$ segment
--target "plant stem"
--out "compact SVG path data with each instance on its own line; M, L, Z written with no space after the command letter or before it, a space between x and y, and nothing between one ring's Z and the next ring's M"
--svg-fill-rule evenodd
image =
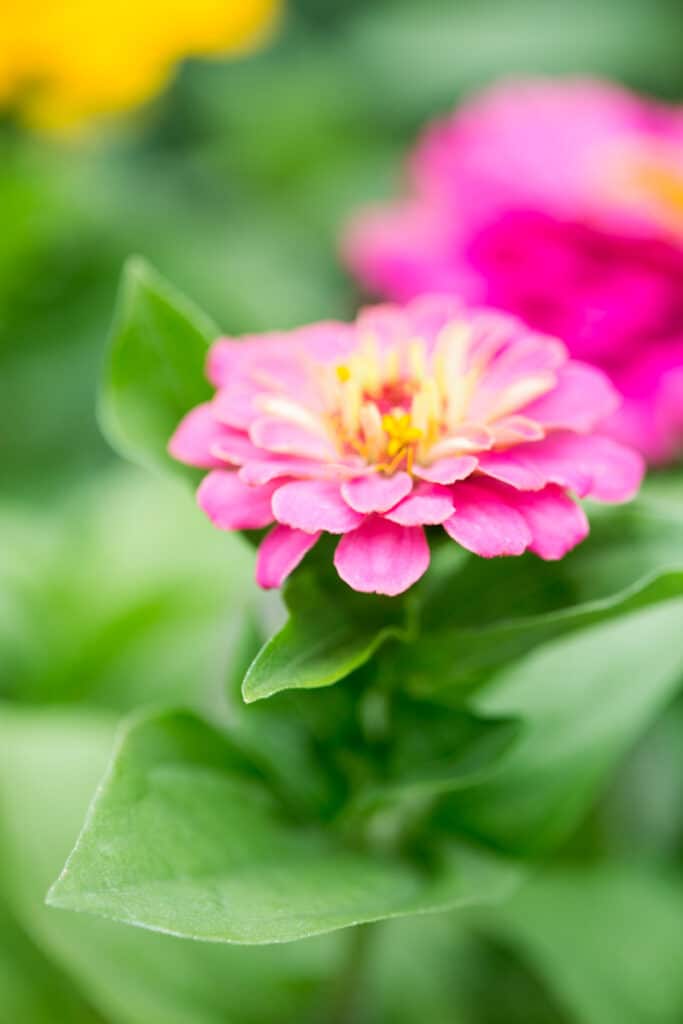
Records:
M326 1024L361 1024L363 1007L361 997L362 986L371 935L376 928L376 924L362 924L349 929L349 943L346 960L339 976L329 1016L326 1020Z

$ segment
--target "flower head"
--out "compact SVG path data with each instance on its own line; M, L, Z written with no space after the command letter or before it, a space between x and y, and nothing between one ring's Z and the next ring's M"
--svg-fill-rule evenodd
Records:
M119 0L115 7L92 0L24 0L6 5L0 27L0 106L16 106L31 124L51 131L72 129L94 116L125 110L147 100L162 88L177 61L187 56L220 55L247 49L267 30L280 7L280 0L195 0L191 5L181 0Z
M610 84L575 80L518 82L494 87L427 131L411 160L411 196L393 205L361 213L351 225L344 244L347 261L369 287L390 298L404 300L425 291L446 291L517 314L537 329L562 337L574 355L598 364L608 373L625 400L608 425L610 432L636 446L655 462L670 459L683 444L683 110L648 102Z
M209 471L198 489L198 504L217 527L230 530L254 529L276 524L260 545L256 578L263 587L279 586L324 532L341 536L334 559L339 576L356 590L391 595L404 591L420 578L430 562L424 526L441 526L458 544L484 557L520 554L528 549L545 559L558 559L585 537L589 528L583 511L567 492L607 501L624 501L635 493L642 475L642 460L635 452L595 432L601 420L614 410L619 398L601 371L570 359L562 342L530 331L516 318L489 312L469 312L454 298L433 296L416 300L405 307L381 306L364 310L353 324L323 323L285 333L217 341L210 351L207 374L217 390L214 399L190 411L168 444L173 457Z

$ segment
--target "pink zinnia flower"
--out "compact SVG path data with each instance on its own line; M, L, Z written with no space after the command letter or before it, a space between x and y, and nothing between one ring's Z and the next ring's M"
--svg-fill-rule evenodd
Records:
M257 529L276 524L259 546L256 580L264 587L279 586L324 532L341 535L333 561L341 578L358 591L395 595L409 588L426 571L430 557L424 526L441 526L458 544L482 556L518 555L528 549L545 559L558 559L585 537L589 528L583 510L566 492L617 502L633 496L642 476L641 456L594 431L619 399L601 371L570 359L562 342L532 332L514 318L498 313L468 312L452 297L419 298L404 308L383 305L363 311L354 324L327 322L292 331L216 342L208 355L208 377L217 390L214 399L193 409L182 421L168 445L174 458L209 471L198 489L198 503L218 529Z
M344 245L347 262L371 290L400 301L426 291L451 291L468 299L514 312L536 328L563 338L572 354L602 366L626 400L609 425L610 432L636 446L654 461L666 461L680 450L683 440L683 110L645 101L611 84L577 80L522 82L495 87L427 131L410 162L411 195L399 204L362 213L351 226Z

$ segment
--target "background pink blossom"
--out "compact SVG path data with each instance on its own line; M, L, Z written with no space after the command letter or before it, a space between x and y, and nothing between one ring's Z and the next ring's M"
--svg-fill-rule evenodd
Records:
M426 131L409 163L410 195L394 205L361 213L350 226L343 246L346 261L370 290L402 301L428 290L450 291L515 313L537 328L563 338L573 354L605 369L626 400L610 421L610 432L638 447L654 462L672 458L683 440L683 111L635 97L616 85L584 80L536 80L498 85Z

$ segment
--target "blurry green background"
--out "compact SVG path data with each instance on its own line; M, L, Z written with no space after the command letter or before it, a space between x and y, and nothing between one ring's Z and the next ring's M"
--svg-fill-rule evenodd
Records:
M345 936L258 951L202 947L42 908L42 895L69 851L108 751L118 714L146 702L178 698L221 715L223 681L233 654L240 616L256 597L251 581L251 553L240 540L211 531L182 490L119 463L98 433L94 410L97 379L122 261L131 252L143 254L232 334L351 314L360 298L335 258L338 229L355 205L392 194L401 180L400 158L425 120L450 109L463 94L502 75L575 72L606 75L669 100L683 99L683 10L679 0L575 0L569 5L537 0L421 2L292 0L283 29L267 50L240 62L191 62L155 103L68 144L28 135L8 118L0 126L0 704L0 922L0 1024L85 1021L179 1024L302 1020L332 983ZM674 1024L683 1019L683 973L673 951L680 945L683 776L683 710L673 707L635 752L603 804L548 875L512 904L491 927L483 918L466 930L448 916L387 926L383 934L368 1021L490 1024ZM629 864L605 868L591 859L595 845ZM260 612L276 620L277 605L265 600ZM419 967L418 950L429 960L430 972Z

